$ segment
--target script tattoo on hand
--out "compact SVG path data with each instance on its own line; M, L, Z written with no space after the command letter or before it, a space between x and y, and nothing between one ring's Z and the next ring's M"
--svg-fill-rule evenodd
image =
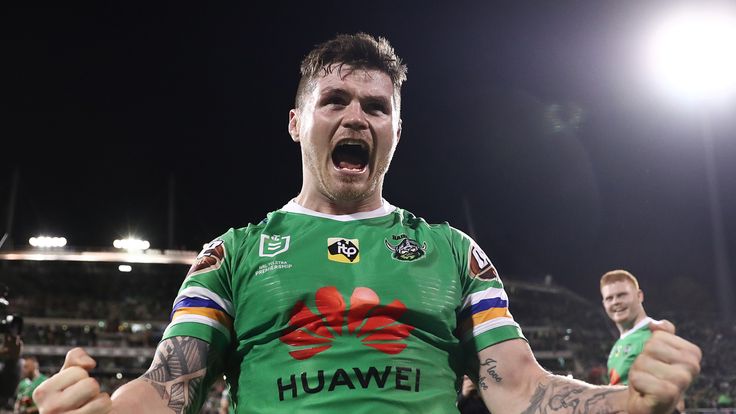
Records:
M489 376L494 379L496 383L500 383L502 381L502 377L497 373L497 367L498 361L493 359L489 358L480 364ZM483 388L486 389L486 387Z
M611 400L606 398L612 394L627 391L623 389L611 389L589 388L567 380L563 378L554 378L546 385L540 383L531 398L529 407L521 414L536 414L567 413L577 414L622 413L622 409L615 409Z
M206 374L206 363L208 344L201 340L191 337L172 337L160 343L156 351L152 365L149 369L141 378L154 387L160 396L176 414L180 414L191 405Z

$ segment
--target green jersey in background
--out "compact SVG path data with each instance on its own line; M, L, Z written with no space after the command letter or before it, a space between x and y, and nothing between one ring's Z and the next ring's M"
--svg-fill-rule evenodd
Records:
M205 246L190 270L174 302L172 320L163 337L190 336L207 341L226 362L226 375L238 413L400 413L458 413L455 405L458 377L467 372L477 375L477 351L499 342L524 336L509 312L507 295L491 261L469 237L446 224L433 225L385 202L375 211L338 216L311 211L293 202L270 214L259 224L231 230Z
M36 407L35 403L32 398L33 393L36 388L48 378L45 375L41 374L39 376L32 380L28 378L24 378L19 384L17 389L16 402L18 410L21 414L26 412L28 410Z
M612 348L608 360L608 373L610 385L628 385L628 374L631 366L636 358L642 351L645 343L648 341L652 334L648 324L653 320L649 316L638 323L630 330L621 335Z

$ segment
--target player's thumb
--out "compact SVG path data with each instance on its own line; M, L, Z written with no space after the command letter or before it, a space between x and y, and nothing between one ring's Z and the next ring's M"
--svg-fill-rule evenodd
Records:
M654 321L650 322L649 327L651 331L663 331L668 333L675 334L675 326L670 321L666 320L661 320L659 321Z
M80 367L88 371L92 369L96 366L96 361L88 355L84 349L78 347L70 350L67 354L63 365L62 370L75 366Z

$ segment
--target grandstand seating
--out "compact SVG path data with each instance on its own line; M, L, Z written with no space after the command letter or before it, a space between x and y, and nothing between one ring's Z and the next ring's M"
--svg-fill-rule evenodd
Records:
M166 326L172 302L188 266L180 263L166 264L136 263L130 273L119 273L116 263L94 262L0 260L0 271L10 290L11 310L25 317L24 352L38 357L43 372L52 373L58 370L68 349L75 346L84 346L99 362L92 374L101 379L104 389L111 391L122 383L143 373L150 364L155 348ZM540 363L550 371L592 382L603 383L608 352L618 333L605 315L597 298L585 299L565 287L543 282L527 282L521 277L506 276L504 280L511 302L511 312L522 327ZM725 391L735 395L736 367L733 362L736 345L736 325L720 322L712 316L689 311L648 304L647 309L653 317L671 319L678 327L678 333L699 345L704 353L702 374L688 392L687 407L694 409L709 409L715 407L718 394ZM206 412L215 412L223 385L219 383L213 388Z

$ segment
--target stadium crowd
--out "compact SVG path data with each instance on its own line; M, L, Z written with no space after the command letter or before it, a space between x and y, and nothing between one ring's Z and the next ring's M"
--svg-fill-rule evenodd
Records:
M172 300L181 279L176 277L158 278L113 274L102 280L93 275L80 275L89 290L85 291L61 278L44 277L42 288L29 289L27 277L9 277L14 312L22 314L27 320L23 338L28 350L36 346L62 346L66 349L76 346L104 348L141 348L147 356L101 357L99 365L93 373L101 382L103 389L110 391L146 370L166 325ZM618 334L607 319L597 298L582 298L566 288L543 282L521 282L512 277L505 277L506 288L511 299L511 312L522 327L541 364L550 371L596 383L606 383L606 360L611 346ZM713 314L683 310L675 312L665 306L651 306L653 317L670 319L677 325L679 334L697 344L703 350L702 373L687 393L686 406L690 409L707 409L721 406L736 394L736 368L732 362L736 345L736 325L718 321ZM49 375L57 371L63 361L63 351L56 354L37 355L43 372ZM219 412L223 385L219 383L213 388L203 413ZM108 288L111 284L116 288L112 291Z

